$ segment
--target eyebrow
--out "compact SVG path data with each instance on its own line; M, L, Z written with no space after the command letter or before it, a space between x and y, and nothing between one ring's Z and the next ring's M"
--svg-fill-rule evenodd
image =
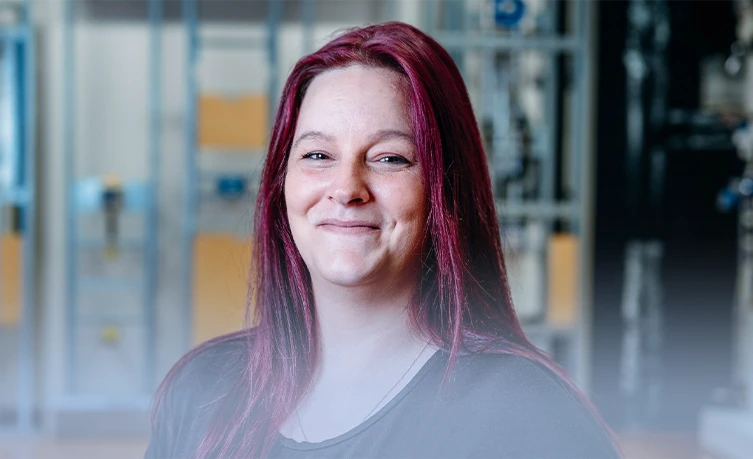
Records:
M389 129L381 130L370 136L370 141L375 142L381 140L386 140L394 138L398 138L409 141L412 145L416 143L412 134L404 132L404 131Z
M384 129L376 132L369 137L370 142L374 143L378 141L387 140L395 138L406 140L412 144L416 144L412 134L407 133L403 131L391 129ZM311 139L315 140L334 141L334 137L319 131L311 130L313 131L307 131L300 135L293 143L292 148L296 148L300 142Z
M296 148L299 143L305 140L312 139L316 140L333 141L334 137L326 134L320 131L307 131L301 135L293 142L292 148Z

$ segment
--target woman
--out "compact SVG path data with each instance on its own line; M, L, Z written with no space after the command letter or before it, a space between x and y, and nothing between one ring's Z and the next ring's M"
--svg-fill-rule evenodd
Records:
M158 393L152 437L146 458L268 457L273 458L363 457L409 457L610 458L619 456L608 432L588 404L557 367L525 338L511 303L489 177L479 132L462 78L447 52L427 35L404 23L387 23L349 31L297 63L284 88L271 137L255 212L254 290L251 303L256 328L212 341L187 354L170 372Z

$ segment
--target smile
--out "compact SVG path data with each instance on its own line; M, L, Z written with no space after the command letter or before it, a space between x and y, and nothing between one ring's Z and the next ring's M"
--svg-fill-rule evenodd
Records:
M379 227L371 222L363 221L351 221L329 220L323 220L318 226L322 229L329 232L346 235L365 235L374 233L378 231Z

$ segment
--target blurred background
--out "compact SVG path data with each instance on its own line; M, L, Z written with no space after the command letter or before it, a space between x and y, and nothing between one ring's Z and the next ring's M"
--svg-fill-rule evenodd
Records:
M449 50L464 75L484 137L517 311L531 340L562 363L618 433L628 458L750 459L753 455L753 16L753 1L417 0L0 0L0 458L121 458L142 456L149 436L148 409L154 389L173 363L193 345L243 326L253 206L271 119L285 78L298 58L320 47L345 27L394 20L412 23L433 36Z

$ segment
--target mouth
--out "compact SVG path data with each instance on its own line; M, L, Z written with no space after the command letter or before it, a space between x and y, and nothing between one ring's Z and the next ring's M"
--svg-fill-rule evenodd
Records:
M379 226L373 222L358 220L345 220L327 219L320 222L318 226L324 230L342 234L368 234L379 230Z

